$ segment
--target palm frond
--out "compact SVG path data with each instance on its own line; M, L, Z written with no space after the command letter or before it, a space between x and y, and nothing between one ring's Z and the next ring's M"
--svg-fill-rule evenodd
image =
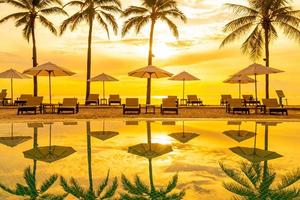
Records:
M124 10L122 14L123 17L128 17L132 15L143 15L148 13L149 11L149 10L143 7L134 6L130 6L130 7Z
M279 27L283 29L284 33L286 36L299 42L300 42L300 30L299 30L291 25L290 24L278 22L279 23L276 23Z
M142 27L140 23L141 21L145 21L146 18L143 16L136 16L134 17L129 18L126 22L125 20L125 22L122 29L122 36L124 37L129 31L131 29L135 26L137 26L141 28ZM140 28L136 29L137 30Z
M177 39L179 36L178 28L177 27L175 23L174 23L168 18L164 16L161 16L160 19L165 22L166 22L173 34Z
M178 18L184 22L188 21L187 20L187 18L184 13L176 8L175 8L173 9L172 9L161 11L157 13L158 19L161 16L169 16L174 18Z
M97 189L96 195L99 196L100 196L100 195L103 191L104 189L108 184L109 177L110 171L108 170L106 178L103 180L102 181L99 185Z
M5 17L0 20L0 23L6 22L8 20L13 19L17 20L27 15L29 13L27 12L17 12L19 13L14 13L9 15Z
M224 188L229 191L240 196L249 197L251 198L249 199L255 199L255 193L249 189L238 184L234 183L223 183Z
M115 177L113 182L110 188L108 188L103 196L103 197L100 198L102 199L108 199L112 198L115 194L116 191L118 187L118 182L116 177Z
M54 35L57 35L57 31L52 22L51 22L46 18L42 15L39 15L38 18L42 25L52 32Z
M145 184L143 183L139 176L136 176L135 179L135 185L141 193L144 193L149 195L150 193L149 187Z
M242 48L242 53L246 54L247 52L253 60L256 60L261 57L262 53L263 44L264 40L263 41L262 31L259 25L256 26L256 27L245 41L242 45L241 50Z
M40 188L40 192L43 193L45 192L54 184L58 177L57 175L53 175L51 176L46 180L43 182Z
M37 196L38 195L38 191L37 191L35 178L32 172L31 171L30 167L27 167L24 171L24 179L28 187L32 194Z
M75 179L71 178L70 185L68 183L64 177L61 177L60 180L60 184L64 190L65 192L69 193L78 198L78 199L83 198L85 197L85 193L84 189L79 186Z
M98 13L96 14L96 18L97 20L99 25L100 25L105 29L108 39L110 39L110 35L108 25L104 20L100 14Z
M298 169L294 171L289 173L281 178L281 182L278 184L277 189L278 190L280 190L285 189L294 184L300 180L300 169Z
M175 174L172 178L172 180L170 180L165 190L164 191L165 194L167 194L171 192L172 190L176 188L178 180L178 174Z
M39 11L43 14L49 15L47 14L57 14L68 15L66 11L65 11L60 7L50 7L52 8L48 8L42 9Z
M27 7L29 6L20 1L16 0L8 0L3 3L6 3L20 9L26 10L31 7Z
M5 191L11 194L16 195L17 194L16 190L12 189L11 189L3 184L1 182L0 184L0 188Z
M106 20L106 22L108 22L112 28L115 34L116 35L118 31L118 25L114 16L111 14L110 13L101 11L102 17L103 15ZM108 32L108 36L109 38L109 34Z
M121 180L122 181L123 189L129 193L129 194L138 195L143 195L143 189L142 191L128 180L125 175L122 175Z
M257 16L253 15L249 15L251 16L246 16L238 18L234 20L233 20L227 24L225 26L223 30L224 32L233 31L247 24L251 23L255 23Z
M241 15L256 15L260 13L256 10L246 6L242 5L228 3L224 5L226 6L225 7L233 11L234 14Z

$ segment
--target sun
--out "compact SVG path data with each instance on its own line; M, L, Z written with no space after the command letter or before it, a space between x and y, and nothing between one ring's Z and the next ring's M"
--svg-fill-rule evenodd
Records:
M162 42L156 42L154 48L153 52L154 56L154 58L165 59L169 58L175 55L176 54L175 49L167 45L166 43Z

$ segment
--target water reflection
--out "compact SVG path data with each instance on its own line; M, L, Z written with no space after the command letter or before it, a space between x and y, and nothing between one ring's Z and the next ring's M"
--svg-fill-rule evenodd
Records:
M14 125L15 124L11 123L10 136L6 137L0 137L0 143L4 144L5 145L14 148L12 147L16 147L16 146L29 140L33 138L29 136L15 136L14 133Z
M88 175L89 185L88 189L86 189L80 185L76 179L72 177L69 182L63 177L61 177L61 186L63 187L64 191L70 194L79 199L91 200L102 199L108 199L112 198L115 194L118 186L117 178L115 177L111 185L109 185L109 170L105 179L97 186L97 190L95 192L94 188L92 166L92 161L91 132L92 134L91 129L90 123L88 120L86 123L87 146L87 151L88 171ZM107 139L111 138L110 136L109 138L105 138ZM102 137L99 138L103 139Z
M169 134L169 136L177 140L182 143L186 143L195 138L199 136L199 134L198 133L188 132L185 131L185 121L182 121L182 132L177 132Z
M246 130L242 130L241 127L242 121L228 121L228 125L238 125L238 130L227 130L222 133L229 137L238 142L242 142L251 138L255 136L257 134L254 132Z
M268 151L269 137L269 126L275 126L279 123L273 122L255 122L255 137L254 148L242 148L241 146L239 152L237 148L231 148L232 151L243 158L247 158L248 162L241 161L238 168L225 166L222 162L220 166L223 171L231 180L231 182L224 182L224 188L234 194L233 199L250 200L290 200L299 199L300 195L300 188L294 185L300 180L300 170L299 168L284 175L278 178L276 171L269 166L269 160L271 160L282 157L282 156L275 152ZM257 124L263 125L265 129L264 136L265 134L264 150L258 149L256 147L256 142Z
M131 182L129 178L122 174L122 182L123 188L125 192L121 194L121 199L127 200L140 199L148 199L152 200L157 199L157 200L162 199L160 200L167 199L178 200L183 198L185 194L184 190L177 192L172 191L176 188L179 175L175 174L166 187L155 188L155 185L153 175L152 159L153 159L166 154L172 152L172 147L169 145L164 145L156 143L152 143L151 138L151 121L146 121L147 125L147 143L143 143L132 146L128 148L128 152L135 155L144 157L148 159L149 176L150 188L146 183L142 182L141 178L136 174L134 182Z

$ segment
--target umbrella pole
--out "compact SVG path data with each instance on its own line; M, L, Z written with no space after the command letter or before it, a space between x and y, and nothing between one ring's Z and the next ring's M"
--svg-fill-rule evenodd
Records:
M183 81L183 98L182 99L186 98L185 97L185 78Z
M105 99L105 81L103 81L103 99Z
M241 99L241 82L239 80L239 99Z
M150 180L151 192L156 190L155 189L153 178L152 162L152 159L149 159L149 176Z
M51 143L53 142L51 142L52 128L52 124L50 122L50 126L49 131L50 131L49 136L49 144L51 150Z
M256 102L258 100L257 95L257 78L255 73L255 90Z
M147 142L149 146L150 152L151 150L151 124L149 123L152 123L148 121L146 122L147 124Z
M11 78L11 102L13 102L13 78Z
M13 123L11 123L11 138L13 138Z
M51 90L51 72L50 71L48 72L49 76L49 93L50 101L50 105L52 103Z

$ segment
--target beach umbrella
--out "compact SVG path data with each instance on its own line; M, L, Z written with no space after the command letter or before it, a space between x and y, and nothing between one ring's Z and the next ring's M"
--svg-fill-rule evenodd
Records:
M185 129L184 121L182 121L182 132L177 132L169 134L169 136L181 142L182 143L186 143L191 140L194 139L194 138L199 136L199 134L191 132L186 132Z
M103 120L103 124L102 128L103 127L102 131L91 131L90 130L89 135L99 139L103 141L104 141L113 137L117 136L119 133L120 132L112 131L106 131L105 128L105 120Z
M10 132L11 136L7 137L0 137L0 143L4 144L5 145L13 148L14 147L18 145L31 139L33 138L29 136L14 136L13 122L12 124L11 122L11 130Z
M50 62L48 62L46 63L32 68L24 71L23 73L26 74L34 76L48 76L49 80L49 92L50 104L52 103L51 88L51 77L64 76L71 76L75 74L75 73Z
M150 65L133 71L128 73L129 76L141 78L146 78L150 80L149 84L150 86L149 95L147 92L147 102L145 103L150 104L151 102L151 79L154 78L162 78L171 77L173 74L166 71L162 69L152 65Z
M183 100L185 96L185 81L192 81L201 80L191 74L185 71L182 72L170 78L169 79L169 80L178 81L182 81L183 83Z
M26 79L31 78L13 69L10 69L5 71L1 73L0 74L0 78L3 78L10 79L11 83L11 101L13 101L13 80L16 79Z
M52 144L51 140L52 130L52 122L44 123L45 124L49 124L49 146L40 147L36 147L34 148L23 152L25 158L41 161L45 162L50 163L54 162L69 156L74 153L76 152L72 147L53 145Z
M119 81L119 80L111 76L104 73L101 74L90 79L91 82L95 82L99 81L102 82L103 88L103 99L105 99L105 82Z
M255 136L257 134L254 132L245 130L241 130L241 121L228 121L228 125L238 125L238 130L227 130L222 133L229 137L238 142L241 142L251 138Z
M255 81L255 80L247 76L243 75L235 75L237 76L233 76L229 78L222 82L226 83L235 84L239 84L239 98L241 98L241 84L243 84L254 83Z
M257 95L257 75L262 75L278 73L285 72L283 71L269 67L264 66L260 64L255 63L253 64L252 64L246 68L240 71L233 76L238 76L242 75L243 76L247 76L254 75L255 85L255 93L256 101L258 100Z

